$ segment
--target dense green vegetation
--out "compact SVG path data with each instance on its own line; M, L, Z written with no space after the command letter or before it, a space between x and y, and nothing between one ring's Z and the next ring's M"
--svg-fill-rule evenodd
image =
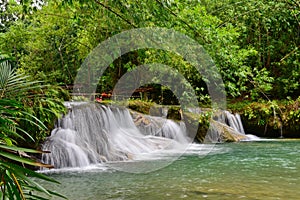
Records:
M237 112L241 114L244 119L243 123L245 127L248 132L263 137L290 137L292 138L299 137L300 125L300 111L299 107L300 103L300 96L298 99L292 100L293 99L280 100L276 100L268 101L264 100L253 102L249 101L245 101L232 104L229 104L228 107L232 112Z
M228 98L243 98L255 100L262 98L278 99L290 96L294 99L299 96L299 80L300 76L299 61L300 28L299 21L299 4L292 0L268 1L264 0L256 1L215 1L207 0L200 3L196 1L124 1L120 0L103 2L98 0L84 1L63 1L55 0L48 3L38 10L30 9L26 5L8 4L8 12L17 13L20 19L13 23L8 23L2 30L0 46L2 52L14 56L16 65L39 80L62 85L68 85L72 84L79 68L83 61L93 48L109 37L126 30L139 27L162 27L171 28L187 35L201 44L211 56L223 77ZM168 52L163 52L158 50L146 49L127 54L114 61L100 81L99 91L109 91L123 74L138 65L155 62L167 64L179 70L191 83L199 95L206 93L206 85L194 68L187 63L180 57Z
M37 173L25 168L25 164L30 166L51 168L52 166L42 163L25 153L36 154L47 153L43 151L17 147L19 146L36 147L41 139L45 137L47 127L53 119L59 116L64 110L64 106L56 99L54 94L47 95L51 87L44 85L37 81L33 81L30 77L12 68L6 57L0 57L0 144L0 178L1 176L0 187L1 190L0 195L1 199L23 199L27 198L36 199L40 199L35 192L38 191L50 195L55 193L46 190L36 182L27 177L28 175L49 181L57 182L44 175ZM21 164L24 166L17 165L17 163Z
M1 190L11 198L23 199L6 192L7 184L16 191L21 191L14 177L19 171L11 172L12 165L3 162L16 160L26 163L14 157L6 157L7 153L15 154L18 146L36 149L49 133L55 120L64 110L63 101L71 99L65 89L72 87L78 70L89 53L101 42L118 33L135 28L148 27L165 27L187 35L202 45L214 61L223 79L231 110L239 112L253 124L266 128L279 129L283 127L293 127L297 133L299 125L300 58L300 4L294 0L220 0L191 1L187 0L154 0L150 1L124 0L109 1L93 0L86 1L80 0L22 1L6 0L0 6L0 53L6 57L1 56L0 121L0 150ZM205 80L190 63L175 53L152 49L142 49L125 54L114 61L100 79L97 92L110 92L121 76L142 64L155 63L163 63L177 70L187 79L194 89L202 105L208 105L210 101ZM168 88L155 85L157 95L148 99L161 103L174 103L172 94ZM11 90L8 87L16 84L7 85L5 78L9 78L19 84ZM129 106L142 110L143 102Z

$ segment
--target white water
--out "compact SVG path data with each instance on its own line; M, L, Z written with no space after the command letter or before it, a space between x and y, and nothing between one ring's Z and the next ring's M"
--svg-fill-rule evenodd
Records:
M235 134L239 134L245 136L245 139L241 140L244 141L253 141L260 140L260 138L254 135L249 134L245 134L245 133L241 119L240 115L238 113L234 114L233 114L228 111L222 111L222 113L216 117L216 121L228 126L229 127L233 130ZM212 132L218 132L213 130Z
M241 134L245 134L242 123L239 113L233 114L228 111L222 111L222 113L216 117L216 121L220 122L221 123L225 124L232 128L236 131Z
M68 105L69 113L57 122L57 127L52 131L51 135L43 145L43 149L52 152L49 154L43 154L42 161L52 165L56 168L82 167L109 161L119 161L137 159L146 154L168 150L182 149L184 145L188 145L189 139L186 135L184 127L170 120L147 116L147 118L151 123L139 129L136 127L128 110L123 108L110 107L93 104L72 104Z
M206 149L198 145L194 146L190 144L193 138L189 138L186 132L185 125L182 121L178 123L162 117L158 117L143 115L133 112L131 115L128 109L109 106L104 106L97 104L77 103L65 104L69 110L68 114L58 121L56 127L52 132L50 136L43 145L43 149L52 153L42 155L42 161L52 165L56 168L79 168L93 166L103 163L107 163L123 161L156 160L172 159L175 160L174 155L178 157L184 152L188 154L194 152L193 148L202 148L203 157L214 147ZM235 134L240 134L246 136L246 140L258 140L258 137L251 135L245 135L241 119L239 115L224 111L214 120L233 130ZM209 130L206 137L211 143L220 142L220 132L216 129ZM122 164L116 164L117 168L121 170ZM134 169L136 173L141 169ZM131 171L130 167L125 171ZM149 165L147 171L151 170ZM167 162L161 165L167 165Z

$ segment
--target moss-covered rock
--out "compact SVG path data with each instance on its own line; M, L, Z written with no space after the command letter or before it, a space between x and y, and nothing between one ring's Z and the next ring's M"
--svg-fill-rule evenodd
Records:
M177 120L181 120L182 118L182 112L180 107L178 106L172 106L170 107L169 108L167 113L167 117L168 119Z
M137 100L132 100L128 101L128 107L131 109L144 114L149 114L150 109L153 105L154 107L154 103L152 102Z
M209 121L207 120L199 120L201 119L201 115L193 113L188 112L184 112L183 115L183 120L185 123L187 131L189 137L194 138L195 142L203 142L209 126Z

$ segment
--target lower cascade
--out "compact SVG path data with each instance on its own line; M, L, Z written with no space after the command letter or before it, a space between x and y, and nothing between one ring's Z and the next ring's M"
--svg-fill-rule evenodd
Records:
M210 127L205 137L204 142L214 142L212 143L221 142L225 142L229 141L231 142L244 141L248 141L259 140L259 137L249 134L245 134L245 133L241 119L240 115L238 114L233 114L228 111L223 111L218 114L211 120L210 121Z
M55 129L52 131L50 136L43 145L42 149L52 153L42 155L42 161L52 165L56 168L75 167L81 167L108 161L118 161L134 159L136 155L149 153L157 151L180 148L181 144L188 144L191 139L187 137L186 131L183 123L179 124L171 120L143 115L143 117L136 114L134 121L128 109L109 106L105 106L98 104L77 103L79 104L68 104L69 112L61 119L59 119Z

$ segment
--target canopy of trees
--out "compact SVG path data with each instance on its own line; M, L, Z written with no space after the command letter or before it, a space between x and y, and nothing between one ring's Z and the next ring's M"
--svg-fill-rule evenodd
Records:
M3 6L2 25L0 40L0 48L3 53L15 56L15 63L20 70L30 74L40 80L61 85L69 85L73 83L78 69L90 51L103 41L112 36L125 30L141 27L164 27L173 29L189 36L201 44L211 56L223 77L228 97L237 97L250 98L256 100L260 98L284 98L288 96L295 98L299 96L300 71L299 67L300 41L300 5L297 1L291 0L270 1L266 0L235 1L230 0L218 1L211 0L197 1L156 0L150 1L123 0L111 1L92 0L88 1L71 1L56 0L52 1L45 1L33 4L29 0L19 4L10 1ZM204 82L191 66L180 57L168 52L163 52L156 50L146 49L127 54L114 61L101 80L99 88L103 91L110 90L119 78L127 71L140 64L154 62L164 63L177 69L188 79L199 94L206 92Z

